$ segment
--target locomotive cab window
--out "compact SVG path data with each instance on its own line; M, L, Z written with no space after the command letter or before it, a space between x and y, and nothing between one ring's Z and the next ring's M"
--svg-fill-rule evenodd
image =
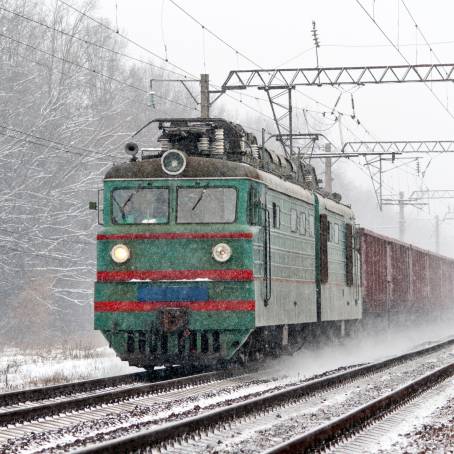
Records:
M130 189L118 189L112 191L112 220L114 224L157 224L168 223L169 211L169 198L168 189L160 188L132 188Z
M237 191L233 188L217 188L213 187L185 188L180 187L177 191L177 223L234 223L236 216L236 207Z

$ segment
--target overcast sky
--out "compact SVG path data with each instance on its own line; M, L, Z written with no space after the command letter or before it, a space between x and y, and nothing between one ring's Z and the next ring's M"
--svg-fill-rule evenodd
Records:
M406 64L404 59L362 9L357 0L282 0L278 1L240 0L174 0L201 23L255 63L265 68L284 67L315 67L315 52L311 34L312 20L316 22L320 43L319 56L320 66ZM117 23L120 31L194 75L208 71L212 83L221 84L231 69L254 69L254 65L217 40L168 0L102 0L102 5L95 13ZM347 139L382 140L454 139L454 88L452 83L435 83L430 86L443 105L424 84L383 85L354 88L355 113L364 128L345 116L343 134ZM454 2L446 0L423 1L408 0L359 0L365 9L374 17L377 23L411 63L454 62ZM341 91L337 88L325 87L303 87L295 96L295 106L321 112L330 110L323 105L333 107ZM441 156L431 161L424 182L431 189L454 189L452 174L454 159L449 156ZM403 190L406 194L419 188L420 181L416 176L416 165L411 165L401 171L390 172L386 177L387 193ZM319 114L319 122L313 121L314 131L327 128L326 134L339 144L339 127L330 119L325 119ZM253 113L247 112L241 104L223 100L231 120L244 118L244 111L250 117ZM351 172L352 177L365 186L369 180L351 164L340 164L337 171ZM442 203L433 203L429 214L413 212L415 216L432 216L437 213L443 216L450 202L454 206L454 200ZM350 93L344 93L337 107L347 114L352 114ZM243 97L250 105L270 116L270 110L266 103ZM297 128L303 129L303 115L295 113ZM248 94L257 97L263 96L257 89L249 89ZM405 7L406 6L418 25L418 30ZM420 164L423 170L428 163L427 159ZM305 95L314 98L322 104L315 103ZM147 53L135 51L147 58Z

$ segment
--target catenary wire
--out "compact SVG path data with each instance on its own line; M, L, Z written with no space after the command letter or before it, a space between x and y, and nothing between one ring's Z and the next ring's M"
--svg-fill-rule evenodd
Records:
M65 5L71 9L77 12L86 18L94 22L130 43L160 60L171 65L180 71L185 74L180 74L181 77L188 77L195 78L197 77L176 64L145 47L121 33L115 30L101 21L96 19L65 1L63 0L57 0L61 3Z
M204 30L211 35L216 39L223 44L228 47L238 55L255 66L259 67L260 69L264 69L260 65L240 51L238 50L218 35L204 25L187 11L177 3L173 0L169 0L172 4L185 14L188 17L200 26Z
M97 47L101 49L146 65L181 76L186 78L186 75L158 66L146 61L115 50L98 44L59 29L24 15L0 6L1 9L23 19L44 27L48 29L62 34L80 41L88 45ZM231 95L226 95L235 101L243 104L247 108L267 118L271 119L273 118L245 103ZM85 13L73 8L81 14L106 28L106 27L112 32L118 33ZM140 46L143 50L145 48L137 43L133 42L136 45ZM253 97L248 95L249 97L260 100L260 98ZM188 110L193 108L187 106ZM156 97L161 98L158 94ZM69 7L69 5L62 1Z
M153 68L174 74L186 78L186 76L167 68L160 66L154 64L150 62L130 55L105 46L99 44L63 30L49 25L36 19L6 8L4 6L0 6L0 10L3 10L22 19L33 23L41 26L50 30L61 34L74 39L88 45L96 47L100 49L131 60L142 64L147 65Z
M380 26L376 21L370 14L369 12L359 0L355 0L356 2L369 18L373 22L383 35L393 47L400 55L405 61L409 65L411 65L410 61L406 57L395 44L392 40ZM444 104L438 96L433 90L427 82L424 82L424 84L429 91L430 91L437 101L448 114L454 120L454 115Z
M72 65L113 81L122 85L139 91L148 95L148 91L142 88L136 86L130 83L114 77L72 61L56 55L52 53L36 47L28 43L22 41L0 32L0 37L8 39L12 41L30 48L36 51L57 59L64 62ZM168 102L190 110L194 110L194 107L191 107L177 101L172 100L159 95L155 95L156 97L164 100Z

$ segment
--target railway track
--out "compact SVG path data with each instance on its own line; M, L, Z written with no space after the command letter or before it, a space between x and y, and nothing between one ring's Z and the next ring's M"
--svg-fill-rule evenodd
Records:
M0 426L18 424L40 418L45 418L67 412L73 412L87 408L116 403L129 399L150 394L156 394L225 379L236 375L246 373L242 370L233 370L231 371L216 371L208 372L164 380L162 373L157 377L147 372L138 373L100 379L77 382L49 387L39 388L16 392L0 394Z
M134 434L119 437L105 442L88 444L76 453L109 453L138 451L150 448L165 448L172 452L193 452L201 449L210 452L207 448L212 442L215 446L229 438L236 427L241 426L240 430L250 430L253 425L260 426L267 419L283 418L279 413L285 406L286 410L310 397L322 395L330 390L339 393L343 387L374 376L389 369L438 352L454 344L454 338L432 346L329 376L255 397L220 408L146 430L138 431L136 426ZM454 365L451 361L433 375L433 371L414 383L404 387L407 398L421 386L437 382L454 373ZM331 433L331 437L344 436L345 430L336 425L334 430L332 425L326 430ZM361 424L365 424L370 414L366 407L359 410ZM383 411L388 405L381 397L374 404ZM288 448L281 444L276 452L296 452L292 446ZM387 400L397 405L395 395ZM335 423L340 425L344 418L338 418ZM212 452L219 452L219 446L213 448ZM330 443L329 437L323 440L323 443ZM352 416L350 414L345 421L351 421Z
M163 446L192 434L218 426L227 423L234 423L249 415L253 421L254 416L262 411L272 412L275 407L292 401L292 395L299 399L322 393L397 364L402 364L416 358L435 353L454 343L454 339L384 361L356 368L346 373L325 372L328 376L301 385L302 379L285 381L281 370L279 379L268 377L265 386L260 381L266 371L245 371L213 372L152 383L128 383L129 379L125 376L120 388L109 389L104 387L105 383L91 383L92 394L102 396L94 398L88 395L74 395L54 397L52 404L44 401L23 402L15 409L4 407L0 411L17 411L10 420L5 416L0 432L0 452L21 452L22 447L29 445L28 452L52 450L55 445L60 447L56 452L78 449L86 445L88 450L84 452L126 452L130 449L123 435L134 432L133 439L142 440L144 446L148 446L149 441L142 435L151 431L137 432L151 426L155 435L157 430L160 437L157 444ZM115 439L113 447L103 447L105 439ZM184 435L179 435L178 428L183 426L191 419L190 426L183 429ZM213 411L209 410L229 403L233 404ZM199 416L190 418L184 417L195 413ZM192 409L187 412L183 407ZM168 420L177 420L169 424ZM138 376L139 381L145 377ZM259 402L256 406L252 401ZM155 446L155 440L150 444Z
M62 398L62 397L121 387L134 386L141 383L146 383L155 382L179 378L191 375L191 372L182 368L175 367L170 369L166 368L152 371L144 371L108 377L80 381L16 391L0 393L0 409L4 407L10 407L26 403L42 401L50 399Z
M111 377L87 380L56 385L9 392L0 393L0 408L3 407L18 405L25 402L31 402L61 397L113 387L132 384L145 381L151 378L149 372L136 372L138 373L127 374Z
M122 399L109 398L110 404L95 404L92 397L87 396L86 407L80 406L79 410L67 410L72 406L73 396L68 399L63 399L61 406L58 401L51 404L60 411L53 410L49 414L50 405L39 403L37 410L33 408L26 408L30 413L26 423L22 414L15 414L15 421L8 421L7 425L0 426L0 452L22 452L23 447L28 442L24 439L32 440L35 445L38 439L40 448L48 442L48 435L51 431L59 437L71 428L79 431L84 424L92 424L96 426L95 430L101 430L99 424L100 419L105 424L104 428L111 427L113 420L121 425L124 421L131 425L131 420L135 418L140 409L160 407L161 413L163 409L169 413L177 401L190 401L195 394L210 394L215 395L220 391L230 387L234 388L251 387L251 381L257 378L255 368L245 368L236 370L207 373L149 384L141 385L140 393L136 392L132 397L122 393ZM148 392L144 394L144 386ZM47 416L32 416L42 414ZM29 452L36 452L31 448Z
M423 393L431 389L441 382L454 375L454 362L451 362L397 389L362 406L327 424L305 433L266 451L266 454L285 454L302 453L314 450L328 450L343 442L349 437L354 435L372 423L381 419Z

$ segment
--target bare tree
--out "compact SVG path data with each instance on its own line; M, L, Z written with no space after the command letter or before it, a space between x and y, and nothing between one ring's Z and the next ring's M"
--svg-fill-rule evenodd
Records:
M0 204L2 215L0 226L0 242L2 247L1 274L3 316L0 320L0 336L7 338L22 331L23 336L40 334L45 338L55 338L65 331L91 330L91 306L95 264L95 237L97 228L95 216L87 210L87 204L101 184L103 174L114 160L123 160L123 145L129 135L153 115L191 115L190 111L164 101L156 112L151 112L144 99L149 75L160 77L164 74L151 73L148 65L133 65L120 54L127 52L125 45L115 35L58 2L49 3L15 0L0 0L0 81L0 156L2 177L0 181ZM165 97L191 105L185 94L180 91L166 93ZM89 13L95 2L86 2L79 7Z

